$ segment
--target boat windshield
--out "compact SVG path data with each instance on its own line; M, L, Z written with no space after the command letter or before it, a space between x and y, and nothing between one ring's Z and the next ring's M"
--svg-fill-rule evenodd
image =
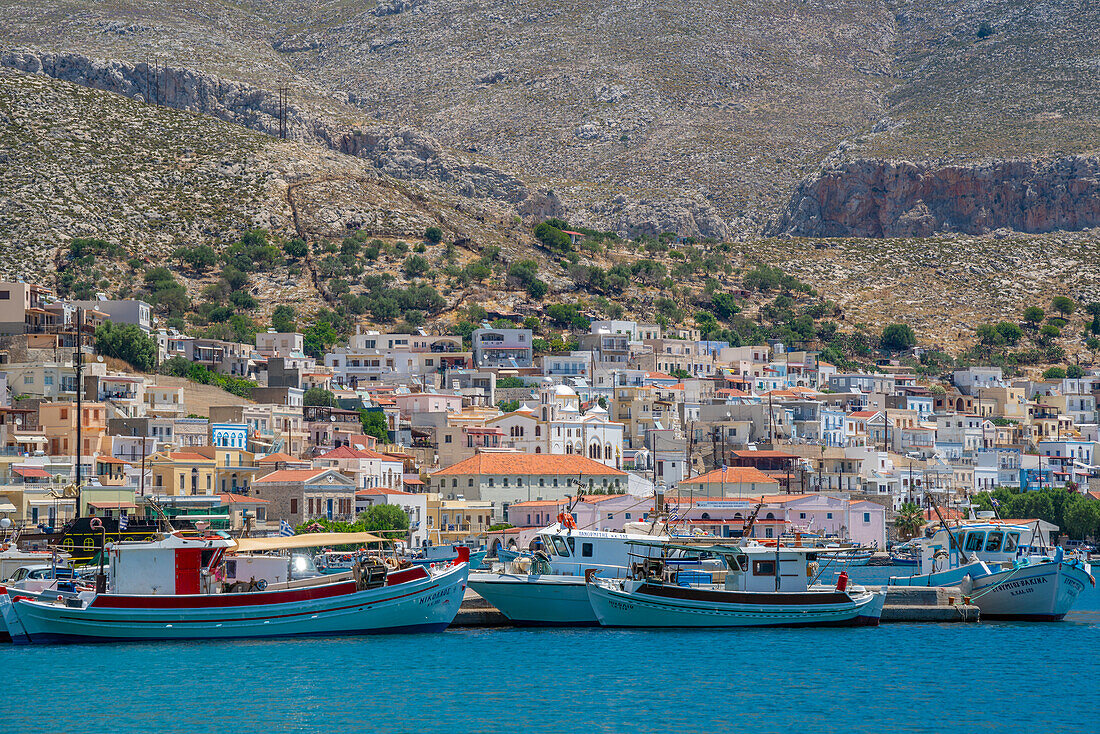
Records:
M965 551L981 551L984 545L985 533L984 531L972 531L967 534L965 544Z
M569 557L569 550L564 540L559 536L551 536L551 538L557 555L565 558Z
M728 568L733 571L738 571L743 572L747 570L748 564L748 559L746 555L742 554L725 556Z
M1008 533L1005 538L1003 552L1008 553L1015 552L1019 544L1019 533L1013 533Z
M999 552L1000 550L1004 535L1004 532L989 532L985 547L985 552Z

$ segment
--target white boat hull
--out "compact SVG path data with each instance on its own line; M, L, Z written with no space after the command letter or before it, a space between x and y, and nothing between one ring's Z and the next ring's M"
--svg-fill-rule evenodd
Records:
M597 625L598 621L591 605L583 577L562 575L535 575L480 573L471 573L469 580L469 586L516 625L566 626Z
M979 607L982 619L1013 619L1043 621L1059 621L1068 613L1087 584L1091 583L1089 574L1079 565L1052 562L1033 565L997 573L970 581L972 585L968 593L973 603Z
M678 587L643 584L633 589L624 589L622 582L597 580L587 586L591 605L601 625L613 627L668 627L679 628L787 626L841 626L878 625L885 599L885 592L854 591L850 594L829 591L791 592L734 592L725 597L734 601L718 601L725 592L713 592L714 599L680 598L676 595L691 596L691 590Z
M1042 621L1059 621L1068 613L1086 585L1093 583L1088 568L1079 563L1055 562L1050 561L1031 564L996 572L989 572L988 566L980 561L962 567L933 574L907 577L891 577L890 586L959 586L961 593L980 609L981 619L1012 619Z
M295 590L215 595L146 596L123 596L101 595L84 608L17 598L12 604L21 630L9 621L8 628L15 643L41 643L71 641L165 640L441 631L452 622L462 602L469 566L461 564L440 574L370 589L356 590L353 581Z

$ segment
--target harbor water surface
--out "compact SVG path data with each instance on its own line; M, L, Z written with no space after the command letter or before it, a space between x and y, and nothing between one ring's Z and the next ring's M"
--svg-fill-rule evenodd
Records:
M1087 587L1073 612L1061 623L897 624L851 629L772 629L704 631L497 629L453 629L441 634L423 635L154 644L0 647L0 667L5 673L4 720L12 732L315 732L402 731L415 732L631 731L861 732L1095 732L1100 724L1100 689L1092 675L1100 648L1100 590ZM908 569L853 568L852 578L872 584Z

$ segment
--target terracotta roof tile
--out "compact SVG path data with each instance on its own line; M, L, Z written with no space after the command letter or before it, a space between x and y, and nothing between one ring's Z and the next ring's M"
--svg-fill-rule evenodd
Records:
M301 460L286 453L274 453L262 457L256 460L256 463L261 464L283 462L297 462Z
M728 467L724 469L719 468L705 474L690 479L680 480L679 485L722 483L755 483L778 484L777 480L765 474L754 467Z
M507 475L565 475L626 476L625 472L607 466L585 456L564 454L496 453L480 453L433 474L433 476L444 476L478 474Z
M320 459L378 459L388 461L393 461L398 460L391 456L368 449L354 449L348 446L341 446L326 453L319 456Z
M290 469L278 470L254 480L253 483L265 483L288 482L306 481L331 470L326 468L316 469Z
M240 503L262 503L266 504L270 501L261 498L242 495L234 493L220 493L220 501L227 504Z

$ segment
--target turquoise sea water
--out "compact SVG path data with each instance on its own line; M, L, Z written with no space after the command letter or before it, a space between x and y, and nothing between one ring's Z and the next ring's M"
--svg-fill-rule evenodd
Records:
M1084 732L1100 730L1100 686L1094 676L1100 647L1100 590L1088 588L1069 619L1061 623L895 624L875 628L667 631L480 629L422 635L201 643L0 647L0 670L4 671L2 719L11 732L511 732L937 732ZM875 583L898 569L857 568L852 578Z

